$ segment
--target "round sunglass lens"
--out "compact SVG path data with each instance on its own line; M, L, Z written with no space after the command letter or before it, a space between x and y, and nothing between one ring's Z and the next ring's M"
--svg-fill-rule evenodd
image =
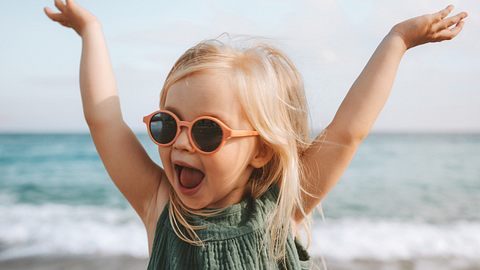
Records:
M192 127L192 137L197 147L201 150L205 152L210 152L214 151L218 147L219 147L222 141L223 133L221 127L214 121L207 119L202 119L195 122Z
M153 116L150 123L150 129L152 136L154 140L161 144L167 144L171 142L175 138L177 130L177 125L175 119L170 115L166 113L158 113Z

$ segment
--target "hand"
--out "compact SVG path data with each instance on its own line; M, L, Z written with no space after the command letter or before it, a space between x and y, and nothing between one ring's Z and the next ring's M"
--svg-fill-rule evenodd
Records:
M465 12L462 12L454 16L447 18L445 17L455 8L452 4L443 9L433 14L428 14L410 19L397 24L392 29L390 33L391 34L400 36L404 42L407 49L429 42L439 42L445 40L451 40L461 31L464 24L463 19L469 15ZM450 28L452 25L456 25L454 27Z
M46 15L52 20L59 23L64 26L74 29L81 37L84 30L88 25L95 24L98 22L95 16L77 4L72 0L66 0L66 4L61 0L54 0L56 6L60 13L55 13L47 7L44 8Z

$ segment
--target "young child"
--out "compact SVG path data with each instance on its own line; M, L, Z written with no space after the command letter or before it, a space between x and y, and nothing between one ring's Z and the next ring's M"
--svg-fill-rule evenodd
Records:
M387 99L401 58L408 49L426 43L452 39L461 31L467 12L446 18L453 9L452 5L438 12L417 17L396 24L384 38L345 98L331 123L312 142L309 137L307 105L301 77L294 65L282 52L269 45L260 43L241 48L215 40L204 41L186 51L174 65L167 77L161 93L159 109L144 117L149 135L158 148L163 168L153 162L122 118L114 77L99 20L72 0L54 0L59 13L44 9L50 19L75 30L83 42L80 72L80 84L84 115L97 150L111 178L138 214L146 227L150 257L148 269L308 269L312 263L307 251L298 241L297 226L303 224L308 229L312 211L333 187L347 167L360 144L364 140Z

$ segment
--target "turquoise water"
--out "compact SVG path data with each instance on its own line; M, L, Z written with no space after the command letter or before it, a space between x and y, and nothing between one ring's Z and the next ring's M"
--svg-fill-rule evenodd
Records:
M121 196L114 186L104 168L89 134L76 134L70 135L52 134L44 135L20 134L18 135L0 135L0 197L12 204L32 204L36 205L48 203L54 203L76 205L106 205L114 207L126 207L127 203Z
M480 159L480 135L437 135L433 134L415 135L381 135L371 134L360 147L350 166L335 189L325 201L324 205L329 216L338 218L348 216L403 220L422 220L437 223L459 220L480 220Z
M322 204L327 223L322 223L317 213L314 228L317 243L311 251L333 257L349 259L362 258L408 258L418 256L451 256L471 258L480 258L480 153L480 134L370 134L362 145L338 184L328 195ZM146 238L143 225L110 179L101 162L89 134L0 134L0 141L0 245L0 258L57 252L76 253L128 254L138 256L147 256ZM154 161L160 162L156 148L146 134L138 134L138 138ZM70 244L65 244L65 237L71 238ZM442 249L442 245L457 247Z
M480 139L480 135L419 135L371 134L361 146L339 183L328 196L323 205L328 216L337 218L346 216L359 217L407 219L419 218L434 222L438 222L461 219L470 220L480 220ZM0 198L8 198L10 204L37 204L53 203L77 205L99 205L115 207L127 207L127 203L110 180L96 151L89 134L78 134L66 135L56 134L40 135L23 134L19 135L0 135ZM159 163L158 153L146 135L139 135L139 139L154 160Z

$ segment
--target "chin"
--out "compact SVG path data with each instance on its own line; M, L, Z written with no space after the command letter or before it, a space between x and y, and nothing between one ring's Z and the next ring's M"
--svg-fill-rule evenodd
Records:
M190 209L195 210L199 210L204 208L204 206L196 204L192 205L187 205Z
M190 198L186 198L180 194L176 193L177 196L184 205L190 209L194 210L198 210L203 208L206 206L202 203L198 203L198 200Z

